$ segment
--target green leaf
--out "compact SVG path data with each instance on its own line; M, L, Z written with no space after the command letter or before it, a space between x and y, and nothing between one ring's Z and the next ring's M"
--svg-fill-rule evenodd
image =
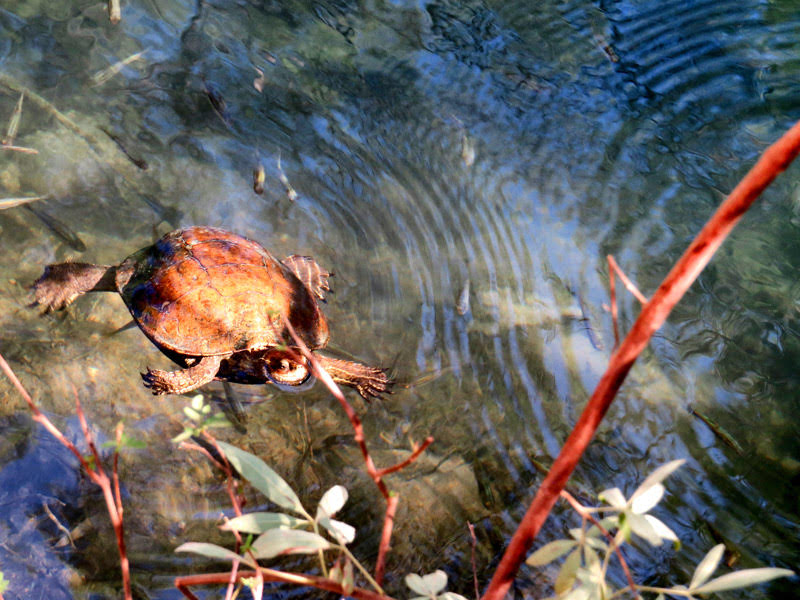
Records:
M445 592L437 596L439 600L468 600L463 596L453 592Z
M696 568L689 586L691 590L705 583L716 569L723 555L725 547L724 544L718 544L711 549L701 561Z
M445 588L447 584L447 576L443 571L438 570L433 573L422 576L415 574L409 574L405 577L405 581L408 587L413 591L426 597L435 596Z
M183 412L189 419L193 421L198 422L202 421L202 416L200 412L191 407L183 407Z
M179 443L195 435L195 429L186 427L184 431L171 439L171 443Z
M576 549L570 554L566 558L558 574L554 585L554 589L557 594L561 594L569 590L575 582L577 571L581 563L580 549Z
M266 559L287 554L309 554L328 549L332 546L327 540L312 532L288 529L270 529L261 535L252 543L251 550L257 559Z
M794 572L788 569L772 568L756 568L754 569L748 569L724 575L696 588L692 584L691 589L691 594L701 594L724 591L758 584L782 577L794 576Z
M320 525L327 529L337 542L344 545L351 543L355 536L356 532L355 528L343 522L333 519L327 517L323 517L318 521Z
M0 574L0 594L3 594L7 590L9 585L9 581L5 579L4 575L1 571Z
M340 485L336 485L325 492L319 503L316 515L316 521L324 517L333 517L344 505L348 498L348 494L347 489Z
M236 531L256 534L260 534L270 529L291 529L299 527L305 524L310 524L309 521L281 513L267 512L256 512L247 514L231 519L219 526L221 530Z
M615 487L610 489L605 490L600 493L599 499L606 502L612 507L621 509L627 506L627 502L620 489Z
M219 441L218 443L232 466L257 489L279 506L292 510L301 514L306 514L300 500L292 489L278 474L259 458L232 445Z
M214 544L197 542L187 542L176 548L175 552L189 552L210 558L234 561L238 560L247 565L256 568L256 565L249 558L241 556L232 551L220 546Z
M538 549L525 560L526 564L535 567L545 565L562 556L577 546L577 541L573 540L561 539L563 540L556 540L545 545Z

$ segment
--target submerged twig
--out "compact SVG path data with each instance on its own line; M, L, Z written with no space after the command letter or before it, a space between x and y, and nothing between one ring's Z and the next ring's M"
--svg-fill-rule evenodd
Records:
M12 146L17 133L21 118L22 108L24 97L24 92L22 92L10 119L5 138L1 141L3 146Z
M119 61L108 67L99 71L92 76L92 81L95 86L99 86L108 81L121 71L126 66L143 57L147 50L146 48L145 50L135 53L120 61Z
M10 198L0 199L0 210L4 210L27 204L33 202L45 199L47 196L33 196L29 197L24 197Z
M0 145L0 149L5 150L14 151L27 154L39 154L38 150L31 148L9 145Z

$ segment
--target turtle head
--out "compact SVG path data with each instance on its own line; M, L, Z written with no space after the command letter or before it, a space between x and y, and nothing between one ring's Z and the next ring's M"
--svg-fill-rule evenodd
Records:
M283 391L294 392L299 392L311 389L316 379L311 376L311 369L305 357L296 358L287 352L275 352L267 355L264 364L264 372L266 379Z

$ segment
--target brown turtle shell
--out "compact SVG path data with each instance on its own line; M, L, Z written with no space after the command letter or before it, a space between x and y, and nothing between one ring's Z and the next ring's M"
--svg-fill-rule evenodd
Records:
M153 245L134 253L117 267L116 286L134 319L145 334L158 346L174 353L191 356L223 355L244 350L262 350L291 340L280 316L285 315L303 341L312 349L324 348L328 340L327 322L311 292L288 268L257 243L227 231L205 227L194 227L169 233Z

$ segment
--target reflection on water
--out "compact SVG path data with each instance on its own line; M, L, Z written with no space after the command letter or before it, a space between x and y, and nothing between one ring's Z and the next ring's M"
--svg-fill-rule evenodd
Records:
M33 213L21 207L0 211L0 349L50 412L72 414L72 383L102 432L122 419L151 445L125 459L134 570L154 598L169 593L170 577L188 571L170 552L181 541L208 538L227 500L199 458L173 448L165 441L177 432L183 398L155 400L140 386L139 371L167 363L135 328L118 296L84 297L65 313L41 319L28 308L26 287L48 262L73 259L112 265L172 228L198 223L224 227L258 240L278 256L307 253L337 274L327 310L334 345L371 364L394 365L399 384L393 398L361 409L371 442L389 464L414 439L433 434L432 467L392 483L423 506L421 487L435 485L448 519L439 518L435 540L419 538L420 515L401 514L393 571L448 569L456 591L470 593L468 520L478 522L480 574L486 578L541 476L536 465L552 460L602 371L613 344L607 302L606 253L611 253L645 293L651 292L710 213L764 147L796 118L799 21L794 3L664 1L530 6L522 2L226 3L135 0L125 3L121 25L109 25L104 3L23 1L0 7L0 116L11 115L23 86L28 91L15 144L38 149L39 155L0 154L0 197L46 195ZM770 189L702 276L637 365L576 477L576 486L632 488L650 469L676 457L690 460L673 482L663 517L684 540L684 550L631 557L643 580L675 583L718 540L740 553L742 566L796 566L800 561L796 485L800 472L796 411L798 386L798 207L792 170ZM380 512L337 407L319 387L301 397L239 386L237 393L270 398L248 409L248 435L230 438L261 453L311 499L336 482L349 486L353 519ZM58 482L50 471L37 488L6 484L0 490L39 531L37 565L60 557L41 522L41 495L55 496ZM19 447L43 445L43 437L19 430L21 405L2 382L5 437L22 435ZM37 454L25 449L3 458L2 481L24 480L18 469ZM691 406L708 416L742 445L741 456L689 412ZM364 523L356 546L362 556L374 552L378 524ZM780 583L747 597L789 597L792 584ZM639 310L634 299L622 299L622 324L629 325ZM264 194L253 193L253 168L264 165ZM117 577L80 564L89 583ZM519 589L535 590L538 576L525 572ZM105 81L110 66L145 51ZM6 536L17 535L22 523L8 521ZM83 518L63 515L74 528Z

